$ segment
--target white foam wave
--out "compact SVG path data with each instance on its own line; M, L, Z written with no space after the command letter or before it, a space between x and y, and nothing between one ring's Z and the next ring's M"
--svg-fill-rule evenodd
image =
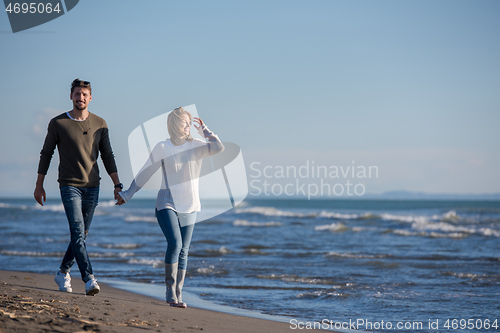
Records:
M234 253L234 251L232 251L223 246L218 249L210 249L206 250L207 252L223 254L227 254Z
M468 228L466 227L453 225L446 222L435 222L423 221L419 221L412 224L412 228L419 230L436 230L448 232L456 232L454 231L462 232L473 233L476 231L472 228Z
M457 221L461 218L455 213L457 212L453 210L446 213L442 216L442 220L445 221Z
M36 257L60 257L64 256L65 252L50 252L30 251L18 251L6 250L2 250L0 253L1 255L12 256Z
M478 228L455 225L445 222L433 222L423 221L421 222L417 222L412 224L412 228L418 230L440 231L455 234L456 237L459 234L478 234L486 236L500 237L500 230L496 230L489 228Z
M294 275L286 274L271 274L269 275L257 275L258 278L262 279L279 280L287 282L292 282L310 284L314 284L331 285L337 283L330 279L319 278L313 277L302 277ZM341 288L341 286L333 286L333 288Z
M227 273L223 270L220 270L216 269L214 265L211 265L207 267L201 267L196 270L197 273L204 274L222 274Z
M99 202L98 207L115 207L116 205L116 201L114 200L109 200L107 201Z
M37 204L36 205L31 208L33 208L37 210L47 211L58 212L64 212L64 207L62 203L58 204L52 204L48 205L46 204L43 206L41 206Z
M233 222L233 225L236 226L255 227L266 227L281 226L282 224L283 223L277 222L272 222L274 221L266 222L252 222L242 219L238 219Z
M341 293L337 291L335 291L335 285L332 292L332 290L319 290L311 292L301 293L297 295L296 294L296 298L308 298L327 297L331 297L331 296L344 298L349 296L349 294Z
M469 234L465 233L456 232L448 233L431 232L421 231L413 231L407 230L398 229L391 231L395 234L403 236L419 236L423 237L440 238L452 238L459 239L464 238L469 236Z
M500 239L500 232L499 230L495 230L488 228L481 228L477 231L485 236L490 236L499 237Z
M36 257L60 257L64 256L65 252L52 252L30 251L24 251L6 250L2 250L0 253L2 255L13 256ZM122 252L118 253L110 252L106 252L102 253L98 252L90 252L88 257L101 258L110 258L125 257L132 256L135 254L128 252Z
M333 232L341 232L346 231L350 228L347 227L343 224L339 222L340 223L334 223L327 225L316 226L315 229L315 230L320 231L327 230Z
M156 223L157 221L156 217L152 216L142 216L131 215L127 216L123 219L127 222L152 222Z
M332 212L322 211L317 215L317 217L322 218L344 219L356 219L360 217L360 215L356 214L344 214Z
M91 252L87 255L89 255L89 257L103 258L123 258L127 257L134 256L134 253L130 252L118 252L120 253L112 252Z
M419 215L397 215L385 213L378 215L384 220L389 220L405 222L410 223L426 223L430 221L453 222L460 222L461 218L456 212L452 210L447 212L443 214L437 214L429 216Z
M137 249L142 247L144 245L134 243L130 243L112 244L104 244L94 243L90 243L89 246L94 246L109 249Z
M28 206L24 205L18 205L6 203L0 202L0 208L9 209L19 209L24 210L28 209Z
M235 212L238 214L250 213L263 215L268 216L272 216L293 217L315 217L318 215L315 213L303 213L286 211L282 211L277 209L273 207L251 207L249 208L236 209Z
M379 216L384 220L393 220L398 221L411 223L416 222L427 222L428 218L424 216L404 215L396 215L384 213Z
M144 265L151 266L155 268L160 267L164 267L164 260L158 259L143 259L133 258L127 261L128 264L139 265Z
M332 252L327 253L329 254L325 254L325 257L337 257L355 259L369 259L384 258L389 257L389 255L381 254L372 255L366 254L352 253L348 252L344 253Z

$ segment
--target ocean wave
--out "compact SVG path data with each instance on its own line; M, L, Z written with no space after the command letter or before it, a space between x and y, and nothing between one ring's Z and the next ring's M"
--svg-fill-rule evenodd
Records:
M16 209L27 210L29 207L25 205L18 205L6 203L0 202L0 209Z
M438 221L443 222L450 222L457 223L464 220L458 215L454 209L443 214L436 214L428 216L422 215L397 215L385 213L378 215L373 215L371 216L382 218L380 219L391 221L397 221L409 223L425 223L433 221L436 222Z
M248 207L250 208L236 209L235 212L237 214L254 214L268 216L286 217L295 218L311 218L334 219L345 219L343 220L363 218L371 214L346 214L333 212L329 211L313 212L301 212L285 211L272 207Z
M458 239L465 238L469 236L469 234L465 233L456 232L446 233L433 232L419 231L414 231L399 229L395 229L397 230L392 230L392 233L402 236L417 236L435 238L451 238Z
M475 233L475 230L473 228L469 228L461 226L453 225L449 223L445 222L437 222L423 221L419 221L412 224L412 228L414 229L421 230L436 230L448 232L456 232Z
M0 253L2 255L9 256L13 256L34 257L60 257L64 256L65 252L51 252L31 251L19 251L5 250L1 250Z
M131 252L94 252L96 251L88 253L89 257L102 258L123 258L128 257L136 255L135 254Z
M242 219L238 219L233 222L233 225L236 226L264 227L268 227L281 226L282 224L283 223L277 222L272 222L274 221L266 222L252 222Z
M300 218L309 217L316 217L318 213L302 213L286 211L282 211L277 209L273 207L260 207L255 207L235 209L235 214L249 214L247 213L269 216L292 217L302 217Z
M144 246L145 245L132 243L112 244L108 244L104 243L105 244L95 243L91 243L87 244L90 246L94 246L109 249L138 249Z
M1 255L12 256L35 257L60 257L64 256L65 252L53 252L31 251L25 251L5 250L1 250L0 253ZM99 258L120 258L125 257L132 256L135 254L128 252L121 252L117 253L109 252L105 252L101 253L97 252L90 252L88 257Z
M500 281L500 275L489 275L485 274L465 273L458 273L450 271L445 271L447 272L438 272L441 274L445 276L451 276L456 277L461 279L476 280L498 281Z
M238 253L229 249L224 246L219 247L221 248L213 249L208 249L200 251L192 251L190 252L190 256L195 257L220 257L218 256L235 253Z
M329 230L327 231L334 232L343 232L348 230L350 229L343 224L339 222L340 223L334 223L327 225L316 226L314 229L318 231Z
M385 213L379 215L381 219L391 221L397 221L410 223L417 222L427 222L429 217L417 215L396 215Z
M332 212L322 211L316 216L319 218L341 219L356 219L360 218L360 215L356 214L345 214Z
M313 299L316 298L327 298L331 297L338 298L344 298L344 299L352 295L351 293L344 293L340 292L335 289L323 289L319 290L303 293L298 294L294 297L299 298Z
M344 253L332 252L328 252L330 253L323 255L326 257L339 257L343 258L362 259L368 259L383 258L387 258L392 256L388 254L370 254L352 253L348 252Z
M152 222L157 223L157 220L155 216L142 216L130 215L128 216L127 216L123 219L127 222Z
M52 204L48 205L46 204L43 206L41 206L37 204L35 206L31 207L36 210L46 211L57 212L65 212L64 207L62 203L58 204Z
M425 230L440 231L452 234L477 234L481 235L486 236L500 237L500 230L496 230L489 228L479 228L462 226L458 225L454 225L447 222L438 222L420 221L412 224L412 228L418 230Z
M342 288L336 281L329 279L314 277L301 277L296 275L284 274L271 274L269 275L257 275L257 278L264 279L274 280L278 280L286 282L291 282L308 284L331 285L336 285L335 288ZM355 284L350 283L349 286L353 286Z
M209 253L220 254L226 254L235 253L234 251L230 250L223 246L219 247L221 248L215 249L208 249L205 251Z
M162 259L145 259L133 258L127 261L128 264L137 265L142 265L151 266L155 268L162 267L164 267L164 260Z
M116 205L116 201L114 200L107 200L109 201L105 201L99 202L98 207L104 208L105 207L115 207Z
M213 265L211 265L207 267L201 267L196 269L195 273L206 275L217 275L228 274L226 273L228 272L223 269L218 269Z
M244 250L243 253L251 255L270 255L271 253L261 251L260 249L254 248L248 248Z

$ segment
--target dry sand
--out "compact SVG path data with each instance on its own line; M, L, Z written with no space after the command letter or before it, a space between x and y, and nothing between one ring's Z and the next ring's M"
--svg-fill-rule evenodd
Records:
M268 332L276 333L297 331L287 323L271 321L228 314L190 307L186 309L175 308L157 299L113 288L100 282L101 292L94 296L85 296L84 285L80 279L73 277L72 281L73 293L60 292L51 275L45 275L25 272L5 271L0 270L0 333L23 332L144 332L148 331L163 332ZM300 330L310 332L315 330Z

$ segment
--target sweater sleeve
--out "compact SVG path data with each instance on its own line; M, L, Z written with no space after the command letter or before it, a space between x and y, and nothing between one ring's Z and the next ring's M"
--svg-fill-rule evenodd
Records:
M104 120L104 124L102 128L102 133L101 138L99 144L99 149L101 154L101 158L108 174L112 173L117 172L117 169L112 149L109 138L109 131L106 123Z
M132 198L134 194L140 190L148 181L160 167L163 156L161 154L161 144L158 144L153 151L148 159L144 165L138 173L132 182L129 188L125 191L119 192L120 195L124 200L126 202Z
M205 158L222 152L225 148L220 140L217 135L210 131L206 125L203 125L201 129L204 137L209 140L208 142L197 150L198 158Z
M43 147L40 153L40 158L38 168L38 173L41 174L46 175L50 165L51 160L55 150L56 146L59 141L57 130L57 125L54 119L49 122L47 134L44 142Z

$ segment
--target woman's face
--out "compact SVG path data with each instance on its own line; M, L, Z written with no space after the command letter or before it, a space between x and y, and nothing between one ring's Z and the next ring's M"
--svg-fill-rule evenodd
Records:
M191 123L190 118L186 115L184 115L180 118L182 119L180 129L183 134L188 135L190 134Z

